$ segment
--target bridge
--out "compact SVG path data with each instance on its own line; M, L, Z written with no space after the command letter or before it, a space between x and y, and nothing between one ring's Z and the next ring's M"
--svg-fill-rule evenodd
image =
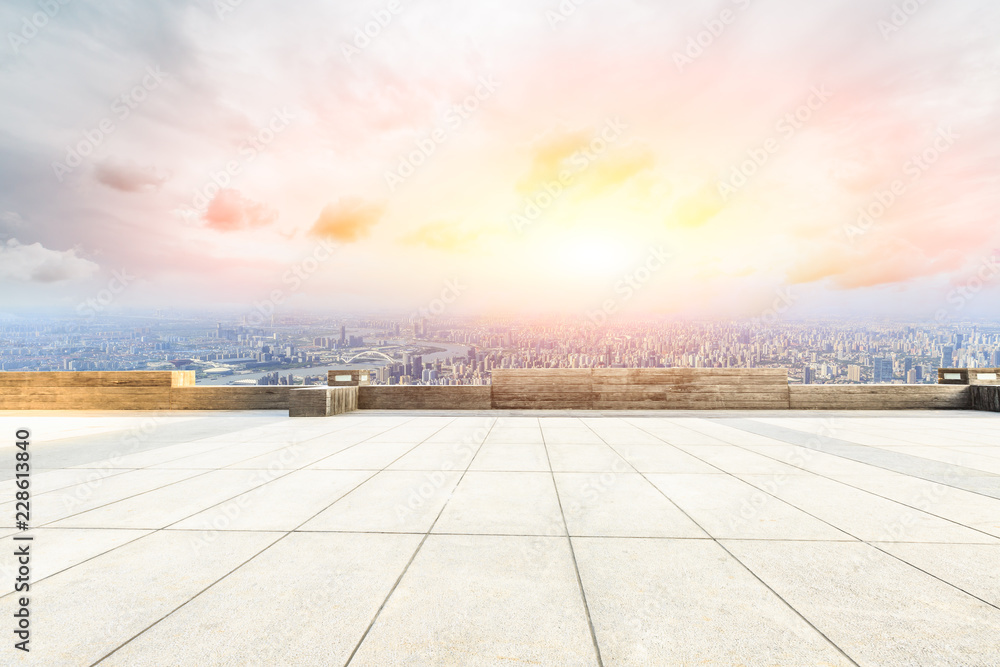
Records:
M349 357L345 354L340 357L342 363L351 363L359 359L366 359L375 361L382 360L392 363L397 363L398 360L378 350L370 349L371 350L366 350Z

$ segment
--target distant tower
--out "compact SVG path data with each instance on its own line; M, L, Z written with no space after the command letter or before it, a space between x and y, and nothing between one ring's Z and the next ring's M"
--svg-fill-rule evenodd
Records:
M888 383L892 381L893 377L893 367L891 358L875 358L873 361L873 383Z
M342 324L340 331L340 335L339 342L342 347L346 342L346 326Z
M952 346L944 346L942 349L942 353L940 367L945 368L949 368L953 367L953 354L954 350Z

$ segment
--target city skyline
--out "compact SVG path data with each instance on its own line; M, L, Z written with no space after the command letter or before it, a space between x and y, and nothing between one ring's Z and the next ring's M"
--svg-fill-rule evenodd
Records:
M502 9L386 2L276 6L221 0L215 3L131 4L125 21L95 3L6 3L0 13L7 37L0 66L3 111L0 115L0 286L4 313L40 308L119 314L135 308L223 308L252 313L268 301L278 314L323 309L417 313L440 300L449 315L557 316L615 320L644 316L755 318L779 303L794 317L892 317L946 321L993 317L1000 278L997 223L998 81L1000 8L983 3L699 2L669 8L650 3L507 2Z
M261 325L246 318L161 312L141 317L101 317L82 324L78 318L0 318L0 371L60 371L193 370L200 385L325 384L328 371L351 368L371 371L372 384L461 385L490 385L495 368L757 368L786 369L791 384L936 384L939 368L1000 368L1000 321L945 323L769 320L717 321L686 321L662 319L619 321L601 326L578 320L383 316L379 314L281 316Z

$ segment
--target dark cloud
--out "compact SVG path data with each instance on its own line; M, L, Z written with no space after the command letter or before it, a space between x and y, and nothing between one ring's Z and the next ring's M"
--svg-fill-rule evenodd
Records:
M145 190L157 189L169 179L169 175L158 172L155 167L142 165L132 162L119 162L112 160L106 160L97 166L95 170L95 177L100 183L117 190L125 192L139 192Z

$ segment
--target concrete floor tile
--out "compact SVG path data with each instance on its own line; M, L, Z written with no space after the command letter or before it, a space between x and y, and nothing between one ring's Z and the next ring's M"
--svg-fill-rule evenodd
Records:
M343 665L421 540L419 535L401 535L296 533L289 535L101 663L108 666L141 664L150 656L158 656L161 664L200 666L205 665L290 666ZM253 591L255 604L246 605L246 591Z
M823 637L714 542L699 540L643 540L596 538L573 538L574 548L604 665L850 665L849 661Z
M281 534L263 533L203 533L159 531L39 582L32 587L32 598L37 607L33 620L30 659L20 664L72 667L92 664L129 640L275 541ZM149 664L163 663L164 654L147 654L143 661ZM248 608L245 599L242 603L244 611Z
M309 531L402 532L427 532L457 484L461 473L454 471L384 471L377 474L302 526L300 530Z
M841 483L816 476L791 475L783 477L752 475L737 475L743 480L778 497L793 506L803 510L862 540L869 541L902 541L990 543L996 539L955 523Z
M550 446L555 445L595 445L604 444L604 441L592 430L581 426L578 428L543 428L543 434L545 443Z
M15 592L16 560L8 557L26 542L13 541L14 536L31 536L30 549L32 554L31 567L31 581L32 585L51 575L149 534L149 530L93 530L42 528L23 533L19 532L0 540L0 551L4 556L0 561L0 596Z
M605 444L587 445L578 444L572 445L547 444L547 448L552 470L558 472L594 472L633 471L628 463L618 455L614 449Z
M858 663L864 665L990 665L996 662L996 628L1000 626L1000 611L866 544L852 543L779 542L724 541L724 545L766 583Z
M486 443L509 444L544 444L541 428L536 427L506 427L496 426L490 432L484 442Z
M708 537L703 531L638 473L556 473L555 476L570 535L583 536L650 537Z
M162 528L262 484L273 478L274 473L230 470L215 470L136 496L66 518L52 524L58 527L119 528L153 529Z
M380 470L416 447L413 443L371 443L365 442L343 449L307 466L311 469L339 469Z
M469 470L486 471L549 471L549 466L545 445L527 444L485 444L479 450L475 458L470 465Z
M561 525L558 501L550 472L479 472L469 471L464 476L453 493L433 530L437 533L497 534L526 535L548 535L555 519Z
M542 548L528 551L532 538L515 537L430 535L352 661L352 667L396 665L461 665L470 667L492 665L524 665L595 666L597 661L567 539L547 537Z
M626 461L638 471L644 473L720 473L721 471L692 455L674 446L660 443L660 444L613 445L613 449Z
M1000 608L1000 545L985 545L925 543L874 543L880 548L912 565Z
M688 514L712 536L718 538L762 539L785 539L854 540L851 536L749 484L729 475L675 475L649 474L648 480Z
M448 444L444 443L423 443L415 447L410 451L388 466L388 470L455 470L467 468L473 459L480 445L469 443Z
M376 471L297 470L172 525L169 529L208 530L243 530L290 531L331 505L349 491L374 475Z

